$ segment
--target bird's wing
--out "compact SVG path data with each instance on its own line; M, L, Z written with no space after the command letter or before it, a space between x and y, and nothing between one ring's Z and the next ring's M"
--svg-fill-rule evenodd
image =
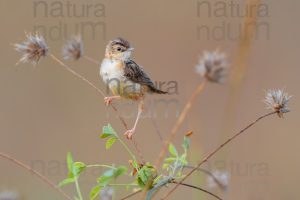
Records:
M167 92L165 91L163 91L157 88L156 87L148 75L144 72L143 68L137 65L134 61L130 60L126 61L125 60L124 76L129 80L135 83L139 83L139 84L147 86L151 92L161 94L167 94Z
M137 65L134 61L130 60L126 61L125 60L124 76L134 83L138 83L144 85L151 86L149 87L154 87L154 83L153 83L148 75L144 72L143 68Z

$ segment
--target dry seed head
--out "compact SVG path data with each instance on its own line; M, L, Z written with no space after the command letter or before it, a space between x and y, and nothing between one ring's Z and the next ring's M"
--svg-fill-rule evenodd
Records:
M63 47L62 54L64 59L67 60L77 60L81 58L83 54L83 44L82 40L80 36L74 36L66 42L66 43Z
M217 50L216 50L212 52L205 51L201 57L200 57L198 65L196 67L196 72L207 79L209 81L217 83L223 83L225 77L227 73L228 63L226 59L225 53L221 53Z
M21 60L20 58L19 62L27 63L25 62L30 62L34 65L36 65L40 60L42 58L47 56L48 50L49 49L43 36L41 36L37 33L34 35L30 33L28 34L26 34L27 40L22 43L18 44L14 44L15 50L21 53L22 55Z
M266 95L264 101L267 105L268 110L269 109L272 109L277 112L279 117L283 117L283 114L288 112L290 111L287 106L288 103L291 97L291 96L287 94L284 90L280 89L276 89L272 90L268 90L266 93Z

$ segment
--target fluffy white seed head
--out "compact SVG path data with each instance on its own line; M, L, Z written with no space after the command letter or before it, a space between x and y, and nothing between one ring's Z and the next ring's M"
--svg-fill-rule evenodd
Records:
M40 59L47 56L48 50L49 49L43 36L41 36L38 34L32 35L34 34L26 34L27 40L22 43L18 44L14 44L15 50L21 53L23 55L22 56L19 61L20 62L27 63L25 62L30 62L35 65L40 61Z
M227 73L228 65L225 54L220 52L218 50L211 52L205 51L201 57L200 57L198 65L196 67L196 72L198 73L209 81L217 83L223 83L225 77Z
M67 41L65 45L64 44L62 52L64 60L77 60L81 58L83 54L83 44L82 40L80 36L75 36L77 37L73 37Z
M288 108L288 103L291 97L291 96L287 94L284 90L280 89L274 89L272 90L268 90L266 93L266 95L264 101L266 104L268 109L272 109L277 112L279 117L283 117L283 114L288 112L290 111Z

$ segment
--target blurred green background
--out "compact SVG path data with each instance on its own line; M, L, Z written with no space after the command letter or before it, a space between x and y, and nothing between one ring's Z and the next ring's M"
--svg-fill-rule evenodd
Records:
M283 120L273 116L258 124L245 135L226 147L204 167L211 170L218 168L226 169L231 175L229 186L227 192L211 189L225 199L239 199L260 200L299 199L298 183L300 179L298 155L299 150L298 117L299 72L300 30L297 20L300 16L299 10L300 2L295 0L279 1L264 0L259 2L267 12L258 17L257 37L251 40L246 58L245 68L236 65L239 53L240 31L245 16L251 17L251 7L245 15L245 8L250 3L246 1L206 1L206 5L202 4L205 0L173 1L142 1L136 0L110 1L106 0L42 1L18 1L0 0L1 35L0 40L0 92L0 150L30 165L56 183L66 176L65 156L67 152L71 151L76 159L87 163L127 164L129 158L120 145L115 145L110 151L105 151L104 143L99 137L103 125L110 123L121 134L125 131L112 110L104 106L102 97L86 84L73 76L48 57L34 67L30 64L15 65L20 55L13 50L12 44L25 40L24 32L38 31L44 34L52 53L61 57L61 47L67 38L83 30L84 50L85 54L100 61L103 57L106 43L114 37L121 36L129 40L135 48L134 59L143 66L153 79L161 82L176 81L178 85L178 94L167 97L157 96L149 97L146 103L157 105L146 111L136 133L136 139L143 154L147 161L154 162L162 145L148 113L155 113L154 119L163 137L167 135L177 118L176 113L181 109L193 90L203 79L194 70L201 52L218 48L227 54L232 69L228 79L224 85L209 84L198 99L195 106L177 135L175 144L181 144L183 132L193 130L190 158L191 164L196 164L203 156L214 148L230 135L244 127L258 116L267 112L263 103L264 90L274 88L285 88L293 97L289 105L292 111ZM59 194L31 174L6 160L0 159L0 191L16 191L22 199L63 199ZM105 87L99 77L98 66L84 60L67 63L105 91ZM169 199L214 199L197 191L181 187ZM137 105L121 102L116 105L129 124L133 124ZM94 170L82 176L81 183L84 195L95 184L95 180L101 171ZM208 188L203 174L196 174L186 182ZM156 100L169 99L177 102L167 107L163 104L155 104ZM75 194L73 186L65 186L64 190L70 194ZM118 198L129 192L117 190ZM91 24L96 25L92 31ZM240 74L232 74L237 70Z

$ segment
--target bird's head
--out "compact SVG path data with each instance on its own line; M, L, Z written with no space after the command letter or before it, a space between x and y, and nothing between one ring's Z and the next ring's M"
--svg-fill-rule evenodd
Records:
M106 57L108 57L112 59L122 60L126 60L130 58L133 48L131 47L129 42L126 40L122 38L117 38L115 39L110 41L107 46L106 49Z

